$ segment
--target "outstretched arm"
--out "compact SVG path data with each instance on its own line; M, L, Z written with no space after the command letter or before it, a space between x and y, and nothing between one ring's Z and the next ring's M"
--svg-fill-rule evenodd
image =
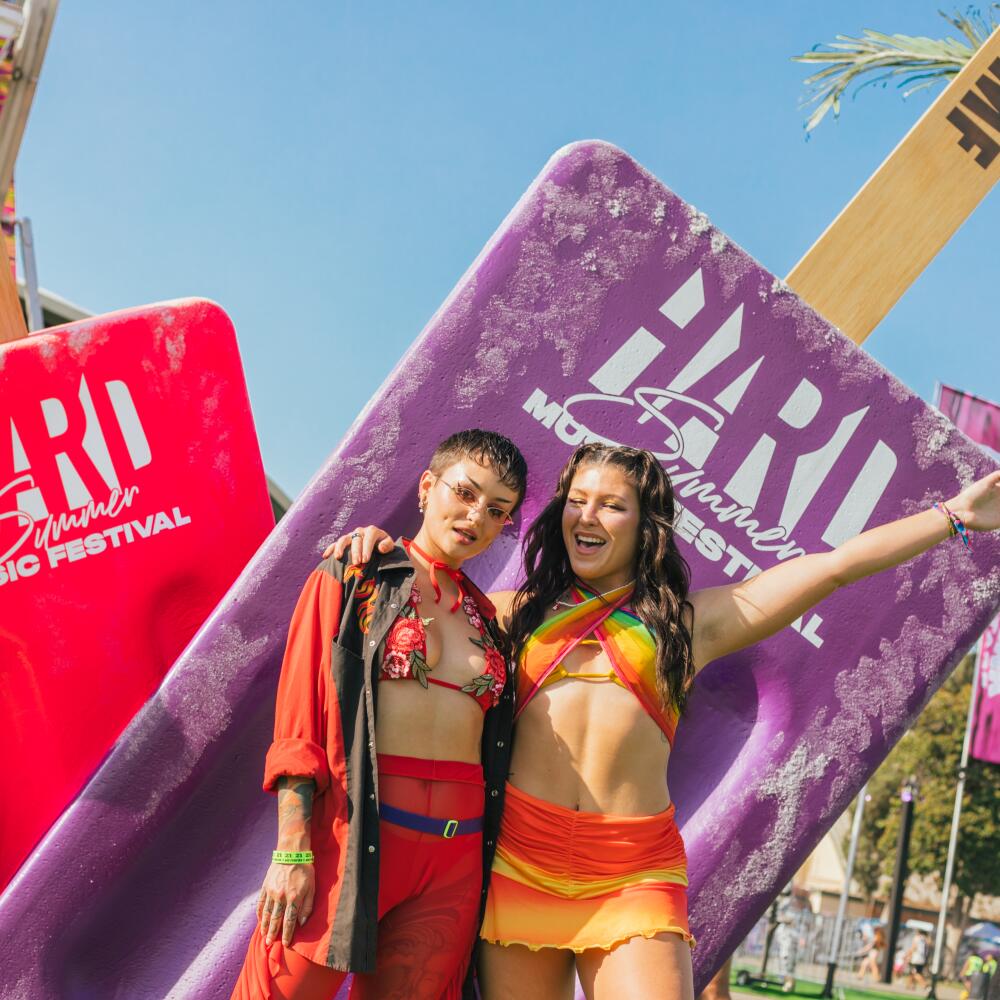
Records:
M928 510L866 531L830 552L802 556L777 565L744 582L693 592L690 597L694 610L693 652L696 665L699 669L712 660L754 644L783 629L838 588L911 559L952 535L950 519L936 508ZM1000 528L1000 471L978 481L945 505L962 520L969 531L985 531Z

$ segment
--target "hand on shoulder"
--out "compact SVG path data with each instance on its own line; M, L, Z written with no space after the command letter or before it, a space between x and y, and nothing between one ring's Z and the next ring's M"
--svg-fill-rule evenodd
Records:
M395 544L394 540L388 532L375 525L355 528L350 532L342 536L324 550L323 559L333 556L342 562L347 555L349 564L360 566L365 565L371 558L376 549L385 555L391 552Z

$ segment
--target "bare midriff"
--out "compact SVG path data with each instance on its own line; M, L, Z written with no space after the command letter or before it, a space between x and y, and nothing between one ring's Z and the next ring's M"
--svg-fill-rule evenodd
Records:
M376 740L378 753L480 764L483 724L483 712L478 703L466 693L434 685L424 689L416 680L386 681L379 682ZM466 683L471 675L468 669L451 671L434 667L434 675L454 683Z
M530 795L569 809L611 815L651 815L665 810L671 804L665 776L670 749L662 732L632 693L612 681L574 680L571 674L606 675L613 672L610 661L599 647L588 644L573 650L563 662L569 677L544 686L530 701L517 721L509 782Z

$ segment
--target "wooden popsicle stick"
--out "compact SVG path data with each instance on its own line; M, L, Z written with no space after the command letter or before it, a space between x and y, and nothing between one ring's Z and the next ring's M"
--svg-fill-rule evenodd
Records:
M855 342L861 344L972 211L1000 177L1000 31L998 27L787 276L786 283L809 304Z
M5 252L0 257L0 345L29 336L16 286Z

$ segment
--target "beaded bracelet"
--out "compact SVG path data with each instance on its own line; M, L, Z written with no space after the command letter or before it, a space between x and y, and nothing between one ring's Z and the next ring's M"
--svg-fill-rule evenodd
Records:
M314 861L314 854L311 850L307 851L281 851L275 850L272 854L272 860L274 863L291 865L300 864L312 864Z
M933 503L933 507L941 512L949 520L950 532L952 536L957 535L961 538L964 545L967 549L971 547L971 543L966 526L960 517L952 512L943 501Z

